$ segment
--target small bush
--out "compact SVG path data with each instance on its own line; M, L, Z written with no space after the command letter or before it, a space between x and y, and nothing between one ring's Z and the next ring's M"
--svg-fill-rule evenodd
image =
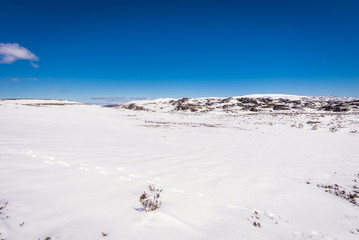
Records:
M333 126L334 127L331 127L329 128L330 132L334 132L338 131L338 128Z
M318 125L313 125L312 130L317 130L318 129Z
M164 190L162 189L157 188L152 184L148 186L149 190L148 192L144 191L142 195L140 197L140 201L143 207L142 210L146 211L147 212L154 211L160 207L162 203L160 197L160 193Z
M300 124L294 124L290 126L292 127L299 128L303 128L303 124L299 123Z
M322 122L319 121L307 121L307 124L318 124Z

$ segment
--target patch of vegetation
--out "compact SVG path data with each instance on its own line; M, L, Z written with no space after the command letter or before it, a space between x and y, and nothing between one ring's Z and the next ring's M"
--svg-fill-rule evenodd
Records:
M158 209L161 206L162 202L160 198L160 195L163 190L163 189L156 188L153 184L150 184L148 187L148 192L144 191L142 195L140 197L140 201L143 207L142 210L144 210L146 212L154 211Z
M318 124L322 122L319 121L307 121L307 124Z
M6 207L7 207L8 203L8 201L4 201L0 200L0 219L4 219L9 218L4 212Z
M313 125L312 130L317 130L318 129L318 125Z
M300 124L294 124L290 126L292 127L299 128L303 128L303 124L299 123Z
M334 126L329 128L330 132L334 132L338 131L338 128Z
M343 199L354 205L359 207L359 190L357 185L352 186L352 190L347 190L343 187L339 186L338 184L330 185L318 184L317 187L320 188L324 188L326 193L327 192ZM357 181L354 178L355 182Z
M253 222L253 226L256 227L261 227L261 225L258 221L258 224L257 222Z
M255 210L254 211L254 212L251 217L253 219L255 219L255 221L253 221L253 225L254 227L258 227L258 228L262 227L259 221L258 220L260 219L259 214L259 212Z
M136 105L135 103L131 103L127 105L122 106L124 107L123 108L131 110L140 111L145 111L146 109L144 107Z
M273 104L272 103L265 105L259 107L264 108L272 108L277 104Z

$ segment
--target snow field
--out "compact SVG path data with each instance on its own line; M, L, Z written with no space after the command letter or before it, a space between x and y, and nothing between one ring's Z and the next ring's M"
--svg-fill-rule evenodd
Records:
M313 131L307 123L301 128L291 127L292 123L306 122L311 119L303 114L294 118L283 116L274 117L263 114L239 116L174 114L143 112L105 108L88 105L61 105L29 106L32 100L0 102L0 202L9 201L0 214L0 237L10 240L23 239L44 239L47 235L54 239L281 239L357 239L359 235L356 231L359 226L359 208L338 197L318 188L316 184L336 184L348 188L356 184L354 180L359 181L359 134L351 134L350 130L356 129L357 116L342 116L343 128L334 133L323 128ZM162 207L154 212L146 213L137 209L141 207L139 198L150 183L164 189L161 195ZM333 119L326 116L322 119L329 122ZM109 234L103 237L102 232Z

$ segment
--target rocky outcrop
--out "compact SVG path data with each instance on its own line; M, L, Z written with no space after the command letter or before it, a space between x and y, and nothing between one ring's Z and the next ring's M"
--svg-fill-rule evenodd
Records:
M343 100L338 100L338 98L334 101L329 98L321 97L306 97L299 100L295 99L278 98L276 99L261 97L256 98L250 97L230 97L228 98L191 98L169 99L162 99L131 102L120 106L123 108L138 111L142 110L172 112L182 112L203 113L216 111L217 112L229 112L233 113L240 112L269 112L273 111L278 112L284 111L289 112L321 111L326 112L338 112L359 111L359 100L346 100L344 97Z

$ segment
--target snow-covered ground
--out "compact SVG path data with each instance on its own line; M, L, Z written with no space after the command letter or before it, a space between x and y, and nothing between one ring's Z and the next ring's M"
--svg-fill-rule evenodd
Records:
M53 100L2 100L0 107L0 239L13 240L40 239L112 239L241 239L249 240L330 239L359 239L359 196L355 194L359 187L359 112L318 113L312 112L249 112L241 114L222 113L156 112L118 109ZM161 189L162 207L152 212L141 211L140 197L150 183Z
M119 108L123 108L133 110L137 110L157 112L173 112L180 111L184 112L211 113L225 113L227 116L229 112L238 114L252 112L273 112L284 111L288 113L305 113L312 112L316 113L341 112L359 112L359 98L347 97L330 97L303 96L279 94L253 94L249 95L225 98L221 97L193 98L184 98L178 99L168 98L164 98L152 100L132 101L124 104L114 105L110 105L110 107Z

